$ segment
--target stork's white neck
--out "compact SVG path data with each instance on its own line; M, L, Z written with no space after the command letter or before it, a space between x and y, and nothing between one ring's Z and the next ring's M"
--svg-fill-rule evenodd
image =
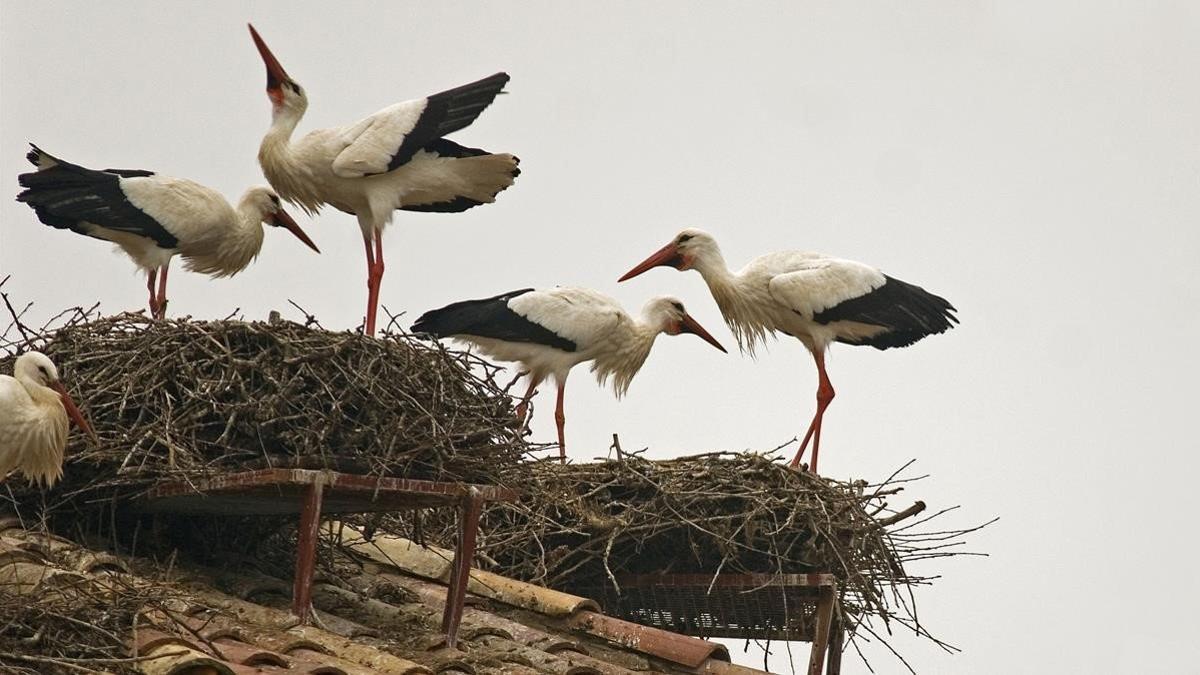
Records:
M757 285L743 274L730 272L719 249L709 249L696 256L692 267L699 272L705 281L727 324L743 352L753 356L756 348L773 330L771 318L765 308L773 305L767 285Z
M228 277L240 272L257 258L264 240L263 219L267 212L263 195L252 188L244 194L233 213L235 219L233 227L224 229L208 237L196 237L181 248L187 269L215 277Z
M61 399L57 392L41 383L33 377L26 373L15 372L14 377L24 388L36 405L40 407L53 407L62 408Z
M617 397L624 396L633 378L643 365L649 354L658 335L664 331L665 327L659 319L643 315L640 319L622 323L613 333L606 349L602 350L594 359L591 369L596 375L598 381L603 386L609 377L613 377L613 389Z
M275 108L271 125L260 144L258 159L265 176L280 197L298 205L310 216L318 212L322 202L309 170L296 155L290 139L305 110L286 106Z

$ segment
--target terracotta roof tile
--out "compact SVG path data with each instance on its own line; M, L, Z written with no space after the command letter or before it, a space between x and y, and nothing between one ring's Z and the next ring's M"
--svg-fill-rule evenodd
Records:
M290 583L247 571L225 572L177 562L173 573L181 579L172 586L187 595L174 606L179 616L149 611L147 624L166 626L179 619L178 635L144 628L138 632L136 654L159 657L138 663L146 675L240 675L254 673L369 675L495 674L620 675L649 672L741 675L763 672L726 663L727 653L720 645L612 618L593 610L592 601L474 570L457 649L440 648L440 622L446 586L414 576L404 565L442 576L433 558L442 559L437 552L422 552L401 540L386 538L369 547L359 542L355 555L371 560L359 574L314 584L313 601L321 626L300 626L288 610ZM154 570L148 562L131 561L0 524L0 584L28 593L62 584L92 584L99 589L117 578L148 580L128 573L129 568Z

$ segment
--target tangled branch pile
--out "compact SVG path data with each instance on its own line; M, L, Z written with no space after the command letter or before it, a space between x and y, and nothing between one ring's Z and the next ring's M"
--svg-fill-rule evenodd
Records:
M138 630L165 629L157 621L173 623L169 609L179 604L178 596L165 586L151 584L127 574L78 574L43 563L7 564L5 578L0 585L0 671L14 674L45 675L87 672L138 673L138 659L130 657L129 636Z
M528 449L507 397L493 379L496 369L466 354L402 334L387 334L377 339L310 328L290 322L152 320L138 313L96 318L79 311L60 328L33 340L54 360L96 430L100 444L87 443L75 433L60 493L93 499L132 495L162 477L191 478L211 472L280 466L332 469L415 478L493 483L500 467L515 464ZM0 369L11 370L12 356L0 359Z
M574 593L589 593L590 588L619 590L622 576L644 574L833 573L841 591L841 612L848 629L873 634L870 621L897 622L927 636L917 622L910 587L931 581L908 568L918 560L957 554L967 530L924 532L918 527L945 511L911 521L925 508L921 501L901 509L890 504L912 479L893 475L881 483L841 482L790 469L770 455L715 453L658 461L628 455L619 461L563 466L547 462L533 466L520 504L495 504L484 515L482 548L503 573Z

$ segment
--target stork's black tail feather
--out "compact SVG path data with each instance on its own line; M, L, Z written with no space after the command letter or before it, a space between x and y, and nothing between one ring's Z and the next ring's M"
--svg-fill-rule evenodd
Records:
M81 234L89 234L78 219L61 213L63 205L72 204L87 199L87 195L94 192L97 186L113 182L113 177L58 159L31 143L26 159L39 170L18 175L18 182L25 189L17 195L17 200L29 204L41 222L57 229L68 229Z
M153 172L140 170L95 170L58 159L32 144L27 159L40 169L18 176L18 182L25 189L17 195L17 200L29 205L42 223L58 229L65 229L89 236L95 236L88 223L114 230L128 232L152 239L163 248L174 248L178 240L158 222L129 202L120 185L121 177L153 176Z
M930 335L943 333L958 323L954 308L948 301L917 286L885 275L886 282L877 289L860 297L845 301L823 312L817 313L813 318L819 323L825 324L835 321L851 321L882 326L884 330L872 337L859 340L839 338L841 342L858 345L869 345L881 350L908 346Z
M415 334L425 334L440 338L456 335L473 334L483 325L491 324L499 313L512 311L507 308L507 301L535 289L527 288L504 293L490 298L469 300L452 303L444 307L428 311L421 315L409 330Z
M411 333L431 335L438 338L456 336L472 336L514 342L537 343L572 352L577 348L574 343L513 311L508 304L511 299L535 290L528 288L509 292L489 298L456 302L442 308L425 312L410 328Z

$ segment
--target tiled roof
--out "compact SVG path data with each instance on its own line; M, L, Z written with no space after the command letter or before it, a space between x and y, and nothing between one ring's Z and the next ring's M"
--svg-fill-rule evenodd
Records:
M143 628L129 638L131 654L144 658L137 665L147 675L239 675L252 673L369 674L459 673L477 675L496 673L617 674L634 672L744 674L764 672L730 664L725 648L718 644L628 622L601 614L592 601L485 572L473 571L457 648L447 649L441 641L440 626L449 554L416 546L399 538L379 537L368 543L347 526L350 535L342 541L361 563L337 579L317 579L312 595L319 626L300 626L289 610L291 582L240 569L211 569L176 560L171 568L173 593L180 598L171 622L151 611L146 625L177 626L171 633ZM12 520L0 520L0 587L9 592L36 594L57 580L103 586L112 574L140 585L160 585L161 568L141 559L126 559L81 547L63 539L25 530Z

